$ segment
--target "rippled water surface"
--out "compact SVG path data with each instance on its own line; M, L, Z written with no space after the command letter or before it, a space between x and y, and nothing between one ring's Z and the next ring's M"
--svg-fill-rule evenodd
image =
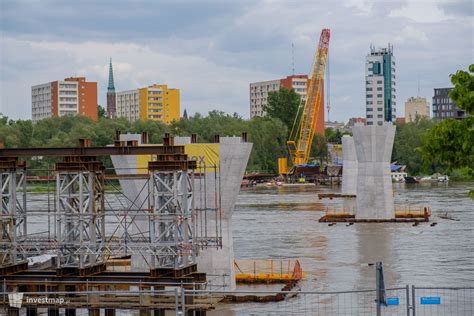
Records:
M368 288L375 288L375 269L367 264L382 260L384 265L385 283L389 286L404 286L411 283L420 286L474 286L474 201L468 198L466 189L474 187L474 183L459 183L435 184L394 184L395 204L430 205L433 212L431 222L437 222L436 227L424 222L415 228L409 223L357 223L351 226L341 223L331 226L326 223L319 223L318 219L324 214L325 200L318 200L317 193L339 192L340 187L322 187L310 186L258 187L243 191L239 195L233 218L234 251L236 259L273 258L295 258L300 260L303 270L308 273L308 277L302 284L303 290L344 290ZM437 216L446 212L458 221L442 219ZM333 200L335 204L343 202Z

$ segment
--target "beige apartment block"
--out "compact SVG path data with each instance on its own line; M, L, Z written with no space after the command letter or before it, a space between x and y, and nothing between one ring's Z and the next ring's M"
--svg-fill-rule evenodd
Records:
M430 116L430 109L429 104L426 98L418 97L410 97L405 103L405 122L407 123L415 121L416 117L425 117L429 118Z

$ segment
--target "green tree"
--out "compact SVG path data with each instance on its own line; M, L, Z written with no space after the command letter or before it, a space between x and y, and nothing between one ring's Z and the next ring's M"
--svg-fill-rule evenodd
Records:
M442 164L437 163L433 163L423 168L422 154L416 149L423 145L422 140L424 136L433 125L434 127L434 121L424 118L419 118L417 117L414 122L408 122L410 123L396 125L396 131L392 155L392 161L396 161L400 164L407 165L407 170L410 174L417 175L423 171L427 171L431 173L443 170Z
M431 128L423 138L423 145L419 148L426 166L434 163L440 163L446 165L449 172L459 167L465 170L472 177L474 177L474 117L470 116L462 120L447 119L440 122ZM455 101L457 106L465 110L467 114L474 115L474 78L472 74L474 71L474 65L469 65L469 71L458 70L455 75L451 75L451 80L454 85L453 89L450 93L450 97ZM470 196L474 199L474 190L470 190Z
M98 117L99 119L104 118L106 118L107 117L106 112L106 110L100 105L98 105Z
M450 75L452 84L453 83L454 87L449 94L450 98L455 102L457 107L463 109L469 114L473 115L474 113L474 64L471 64L468 71L459 70L454 74Z
M329 160L328 142L325 136L324 136L317 134L314 137L311 149L311 157L322 165L327 163Z
M328 143L332 143L341 144L342 140L341 141L342 136L346 133L342 133L339 129L335 130L331 128L326 128L325 131L325 137Z
M274 92L270 92L268 95L267 105L264 109L269 117L278 119L284 123L289 133L292 130L300 105L303 106L300 96L296 93L293 89L289 90L285 88L282 88L278 91ZM295 126L295 130L296 128L299 126Z

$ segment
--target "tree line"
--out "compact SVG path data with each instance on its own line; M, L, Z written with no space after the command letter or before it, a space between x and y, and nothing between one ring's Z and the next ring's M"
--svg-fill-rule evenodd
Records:
M277 158L288 156L286 142L302 105L300 98L293 90L283 89L268 95L267 117L257 117L247 120L235 113L231 115L220 111L211 111L206 115L196 114L188 118L173 122L168 125L153 121L142 121L130 122L123 118L111 119L104 117L102 108L97 122L85 117L57 117L45 119L33 124L31 120L11 120L0 114L0 141L7 147L68 147L77 146L79 137L91 139L93 146L105 146L113 143L116 130L133 133L147 132L151 143L160 143L165 133L177 136L187 136L197 133L199 142L212 142L216 134L223 136L240 136L242 132L247 132L253 148L246 171L264 171L276 173L278 169ZM437 172L446 173L465 179L474 179L474 117L470 116L463 120L448 119L441 121L430 119L418 119L410 123L397 125L392 157L392 161L407 165L408 171L411 175L430 174ZM470 65L469 73L461 70L450 77L455 87L450 95L457 105L470 115L474 115L474 82L473 77L474 65ZM313 142L311 154L315 161L325 164L329 161L328 143L340 143L343 132L326 129L325 135L316 135ZM37 167L44 167L54 159L30 160L30 165ZM106 166L111 166L110 159L104 158Z

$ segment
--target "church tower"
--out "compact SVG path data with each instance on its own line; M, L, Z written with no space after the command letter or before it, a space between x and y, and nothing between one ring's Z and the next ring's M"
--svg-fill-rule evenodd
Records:
M114 83L113 75L112 62L111 58L110 57L109 71L109 75L107 93L107 113L109 118L115 118L116 116L116 99Z

